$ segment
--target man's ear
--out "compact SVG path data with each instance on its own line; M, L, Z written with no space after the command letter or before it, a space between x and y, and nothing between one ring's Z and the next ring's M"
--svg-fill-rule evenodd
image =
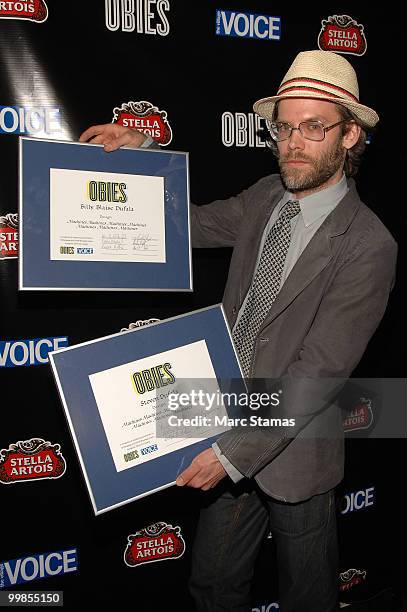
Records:
M343 146L347 149L352 148L357 142L359 138L361 131L361 127L355 122L350 122L347 126L347 130L343 137Z

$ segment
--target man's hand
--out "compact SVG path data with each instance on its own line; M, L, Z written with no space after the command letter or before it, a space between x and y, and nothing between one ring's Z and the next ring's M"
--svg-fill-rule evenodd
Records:
M188 468L181 473L176 480L176 484L179 486L187 485L195 488L199 488L206 491L216 486L220 480L224 478L227 474L212 448L205 450L195 457Z
M116 150L122 146L129 146L137 149L143 143L146 138L144 134L134 129L127 128L116 123L110 123L90 127L82 133L79 139L80 142L88 142L94 144L104 144L104 150L110 152Z

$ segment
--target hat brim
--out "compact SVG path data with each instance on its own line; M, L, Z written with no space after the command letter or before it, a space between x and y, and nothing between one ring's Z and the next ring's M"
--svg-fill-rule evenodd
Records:
M254 103L253 108L256 113L265 119L269 121L273 119L273 113L276 103L280 100L290 98L308 98L329 101L329 102L339 104L347 108L355 114L367 128L372 128L379 122L379 115L371 108L356 102L331 97L323 94L324 93L319 94L299 96L298 94L285 94L264 98L261 99Z

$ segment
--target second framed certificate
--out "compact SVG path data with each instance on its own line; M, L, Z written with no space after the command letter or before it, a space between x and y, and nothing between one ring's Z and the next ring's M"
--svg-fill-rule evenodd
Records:
M99 514L174 485L176 478L200 452L210 447L220 434L229 429L228 415L233 413L223 398L245 391L240 367L222 306L218 305L171 318L142 328L82 343L48 354L95 514Z
M20 138L20 263L19 286L20 290L41 290L192 291L189 210L188 154L183 152L137 149L123 149L109 154L99 145Z

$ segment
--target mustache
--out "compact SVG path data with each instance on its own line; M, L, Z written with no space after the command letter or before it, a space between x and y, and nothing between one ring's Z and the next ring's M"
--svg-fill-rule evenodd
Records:
M314 160L312 158L304 156L292 155L288 155L290 156L281 156L279 160L280 162L297 161L309 162L313 163Z

